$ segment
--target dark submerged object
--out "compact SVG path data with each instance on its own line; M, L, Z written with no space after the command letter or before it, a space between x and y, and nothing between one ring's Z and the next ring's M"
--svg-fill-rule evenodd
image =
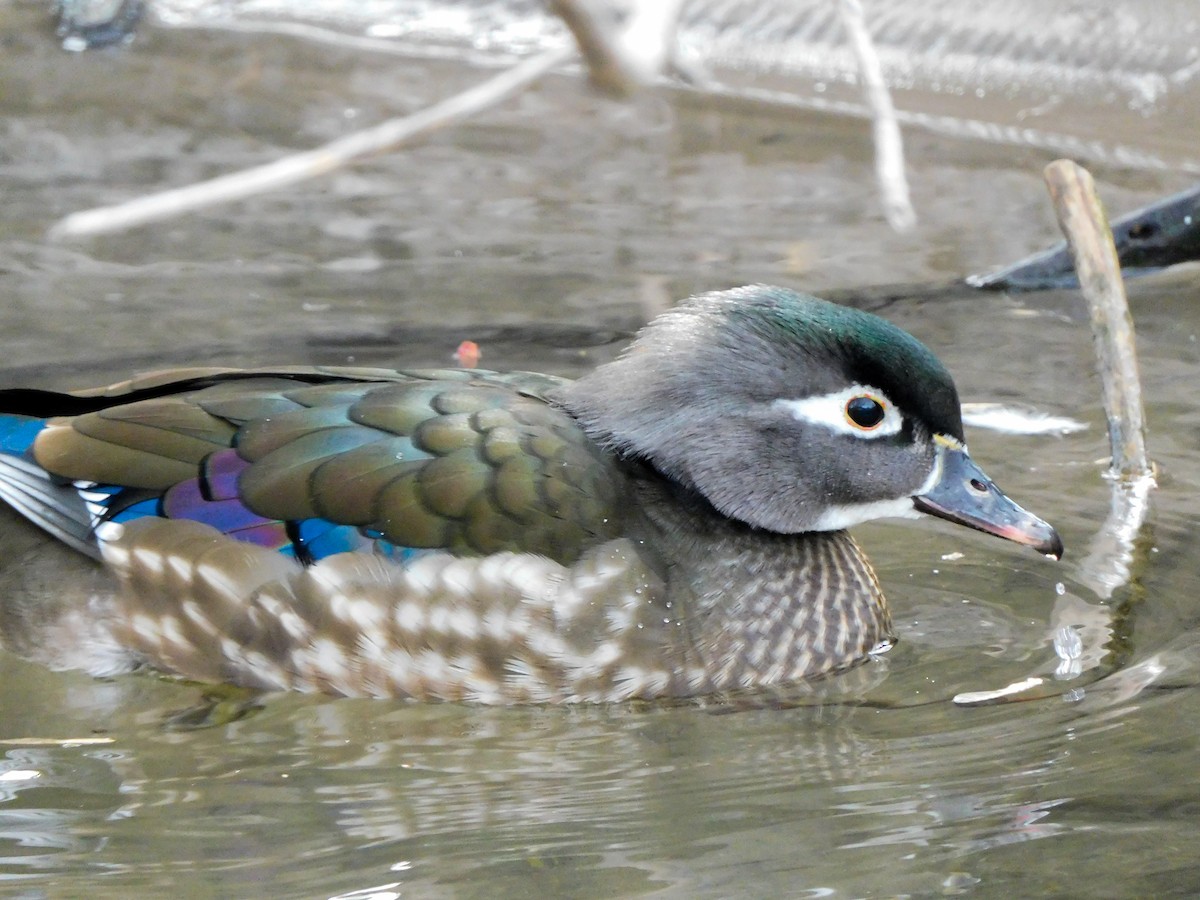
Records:
M1128 278L1151 273L1174 264L1200 259L1200 185L1135 211L1112 223L1111 228L1123 274ZM976 288L1017 292L1079 287L1074 267L1066 242L1062 242L1049 249L990 274L968 276L966 283Z
M0 390L0 498L62 542L36 545L58 566L92 574L62 584L44 563L9 564L0 583L0 638L6 647L53 665L110 674L145 665L192 678L261 688L502 703L600 701L691 695L783 685L855 664L892 639L889 611L869 563L844 529L877 516L931 514L1060 556L1063 547L1055 531L1002 494L965 453L958 396L949 374L923 344L881 318L779 288L758 286L696 296L643 328L626 354L576 382L531 373L315 368L167 371L88 393Z
M126 42L132 39L145 13L145 0L57 0L54 6L55 15L57 20L56 33L65 48L73 51L98 49Z

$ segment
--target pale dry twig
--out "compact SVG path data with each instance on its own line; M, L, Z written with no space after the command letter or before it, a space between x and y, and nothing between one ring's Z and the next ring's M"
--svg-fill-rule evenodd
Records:
M881 63L866 25L860 0L837 0L839 12L857 59L865 99L871 112L876 156L876 174L882 196L885 216L892 227L901 232L910 230L916 223L916 214L911 203L905 168L902 138L894 106L884 78Z
M221 203L238 200L314 178L354 162L386 152L427 133L469 117L508 98L574 56L574 47L551 50L522 62L488 80L461 93L408 116L392 119L372 128L355 133L315 149L279 159L271 163L172 190L133 199L127 202L71 214L52 226L48 236L52 239L95 235L127 229Z

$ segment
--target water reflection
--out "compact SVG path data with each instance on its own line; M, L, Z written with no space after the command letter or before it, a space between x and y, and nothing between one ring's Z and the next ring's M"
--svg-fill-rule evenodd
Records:
M54 871L60 864L64 853L82 855L96 852L104 843L101 835L87 834L86 823L91 816L112 814L117 805L113 796L114 778L106 762L65 751L35 748L9 750L0 761L0 877L10 877L37 871Z
M18 892L104 896L640 896L1095 895L1184 894L1200 892L1192 835L1200 818L1195 735L1200 732L1200 622L1195 552L1200 294L1192 277L1131 287L1149 403L1152 451L1165 475L1152 503L1146 564L1108 599L1096 595L1078 561L1109 509L1103 434L1082 307L1070 292L1016 298L884 290L882 312L935 347L969 400L1025 403L1090 425L1061 437L968 433L973 454L1012 494L1059 525L1072 555L1061 565L931 523L874 525L859 533L892 602L901 642L880 660L800 696L678 707L497 710L303 697L265 698L257 714L191 731L170 724L199 701L196 687L139 675L104 682L0 658L0 880ZM485 365L578 373L618 351L622 337L663 303L697 289L764 280L812 288L906 281L939 282L1016 258L1054 240L1034 158L920 138L913 188L924 222L911 237L893 236L878 219L861 127L818 115L793 120L747 106L670 102L647 124L561 80L459 133L356 172L304 197L278 197L147 232L81 246L47 247L41 233L58 214L247 163L342 133L348 96L366 117L402 101L418 105L475 75L451 64L380 61L294 43L176 31L156 34L131 54L68 58L34 34L33 6L0 10L11 27L0 63L5 219L0 231L0 343L10 382L68 386L168 364L290 362L443 365L464 337L481 343ZM1169 189L1171 176L1109 174L1108 194L1129 208ZM1043 692L980 708L955 708L955 694L1001 686L1044 676ZM13 535L0 533L0 564L12 564ZM1081 663L1077 678L1054 678L1065 657ZM1074 628L1078 657L1059 629Z
M0 810L9 847L2 871L94 869L106 873L102 891L204 882L219 893L240 894L265 880L286 892L319 882L330 893L398 883L405 890L508 896L533 889L591 895L635 894L668 887L735 893L750 875L765 893L832 884L850 895L890 883L896 890L931 891L955 883L997 847L1072 834L1079 826L1080 800L1122 773L1130 752L1155 744L1156 736L1141 725L1144 703L1154 718L1173 697L1139 692L1173 662L1196 659L1194 640L1091 686L1084 704L1058 700L958 712L945 701L899 709L841 705L732 712L722 715L695 708L478 709L294 697L277 698L250 719L198 732L168 732L158 723L191 689L159 684L167 704L122 718L118 750L14 748L5 759L11 770L38 771L39 777L6 790Z

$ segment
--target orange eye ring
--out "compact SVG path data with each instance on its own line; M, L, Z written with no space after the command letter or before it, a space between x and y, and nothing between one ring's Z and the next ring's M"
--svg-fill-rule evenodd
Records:
M845 405L844 412L846 421L855 428L865 432L874 431L882 425L886 417L886 407L880 399L870 394L861 394L850 398Z

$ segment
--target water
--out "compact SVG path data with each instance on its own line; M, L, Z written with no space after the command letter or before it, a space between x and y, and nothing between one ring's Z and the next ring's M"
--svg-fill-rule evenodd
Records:
M196 729L203 689L145 675L102 681L0 657L0 893L21 897L276 896L1065 896L1195 895L1200 889L1194 846L1200 818L1195 736L1200 730L1200 570L1195 557L1200 310L1196 276L1184 271L1132 286L1154 455L1163 472L1130 585L1101 602L1078 566L1109 509L1104 428L1085 310L1071 291L1019 297L884 288L864 301L927 341L955 374L965 400L1021 402L1089 424L1066 437L1016 437L971 430L972 453L1010 494L1060 527L1070 555L1057 564L1014 546L933 521L875 524L858 530L891 599L901 640L890 653L798 706L496 709L302 697L226 698L224 720ZM462 338L480 341L486 364L579 373L618 352L624 335L670 301L697 290L761 280L821 291L901 283L938 284L1018 258L1057 239L1038 171L1049 155L908 132L918 230L900 237L885 226L875 198L867 130L861 122L686 95L640 98L632 107L594 98L572 78L558 78L464 128L307 188L88 243L47 245L43 231L64 213L262 161L423 104L483 77L461 62L384 57L278 37L149 29L127 50L70 56L56 48L41 4L0 5L0 285L3 382L70 387L158 366L197 363L330 362L444 364ZM1179 172L1097 169L1102 191L1114 214L1188 185ZM969 710L950 702L959 692L999 688L1034 674L1047 678L1039 699ZM1055 680L1054 633L1075 624L1091 669L1073 680Z

